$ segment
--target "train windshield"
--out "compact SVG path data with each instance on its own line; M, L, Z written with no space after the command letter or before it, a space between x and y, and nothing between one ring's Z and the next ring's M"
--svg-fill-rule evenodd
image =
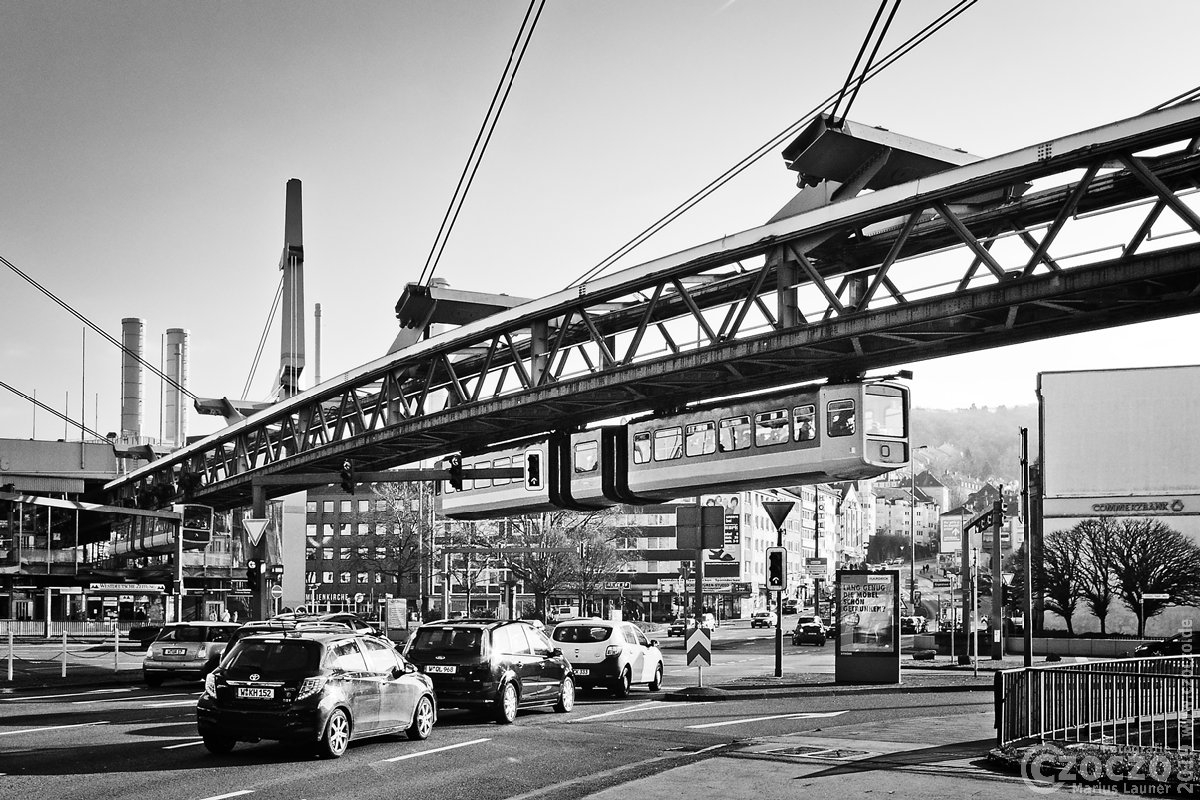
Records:
M182 512L182 525L184 528L208 531L212 530L214 513L212 507L197 505L184 505Z
M902 389L886 386L869 386L865 395L863 412L867 435L879 435L893 437L905 437L906 431L904 400Z

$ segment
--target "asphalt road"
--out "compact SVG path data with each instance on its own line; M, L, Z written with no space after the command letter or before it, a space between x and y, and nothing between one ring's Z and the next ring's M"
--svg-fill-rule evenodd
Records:
M0 695L0 796L24 798L154 800L169 798L212 800L237 797L313 800L393 797L430 798L571 798L705 760L761 737L797 735L842 725L914 718L914 730L928 725L918 719L932 714L986 714L991 697L976 694L848 695L709 702L669 702L641 687L621 701L602 693L582 693L573 712L526 711L511 726L501 726L458 710L445 710L430 739L418 743L401 738L373 739L354 744L343 758L327 762L278 743L239 744L230 756L214 756L204 749L194 727L194 707L201 688L198 683L173 682L155 690L139 685L99 688L75 687ZM774 631L733 626L716 631L713 666L705 670L705 685L747 675L768 675L774 663ZM833 647L794 647L784 640L787 672L832 672ZM681 639L663 640L667 691L697 684L697 670L685 666Z

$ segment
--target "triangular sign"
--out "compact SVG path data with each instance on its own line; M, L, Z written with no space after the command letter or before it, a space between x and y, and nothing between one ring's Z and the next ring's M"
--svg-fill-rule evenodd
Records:
M766 501L761 504L777 530L782 528L784 521L796 503L789 501Z
M248 535L250 543L253 547L258 545L269 522L269 519L263 518L243 518L242 523Z

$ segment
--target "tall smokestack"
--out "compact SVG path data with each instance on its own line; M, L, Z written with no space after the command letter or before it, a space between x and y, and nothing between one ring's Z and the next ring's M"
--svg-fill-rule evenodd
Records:
M120 434L122 438L129 437L136 438L141 436L142 422L143 370L141 360L143 356L144 334L145 320L138 318L123 318L122 323L122 378Z
M293 178L286 183L284 245L279 268L283 271L282 333L279 384L279 399L286 399L299 393L300 375L305 365L305 344L302 200L301 180Z
M189 331L181 328L169 328L166 332L166 365L165 372L177 385L187 388L189 380ZM187 408L185 404L185 398L179 388L168 384L165 390L165 409L164 438L175 446L180 447L186 443L188 425Z

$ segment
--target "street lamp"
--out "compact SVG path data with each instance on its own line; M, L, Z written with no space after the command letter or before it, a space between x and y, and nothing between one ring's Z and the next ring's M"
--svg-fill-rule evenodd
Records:
M916 611L916 602L915 598L916 590L915 559L915 514L916 510L915 497L915 471L916 465L915 452L927 448L927 444L912 448L910 455L910 538L909 546L910 552L910 606L914 615Z

